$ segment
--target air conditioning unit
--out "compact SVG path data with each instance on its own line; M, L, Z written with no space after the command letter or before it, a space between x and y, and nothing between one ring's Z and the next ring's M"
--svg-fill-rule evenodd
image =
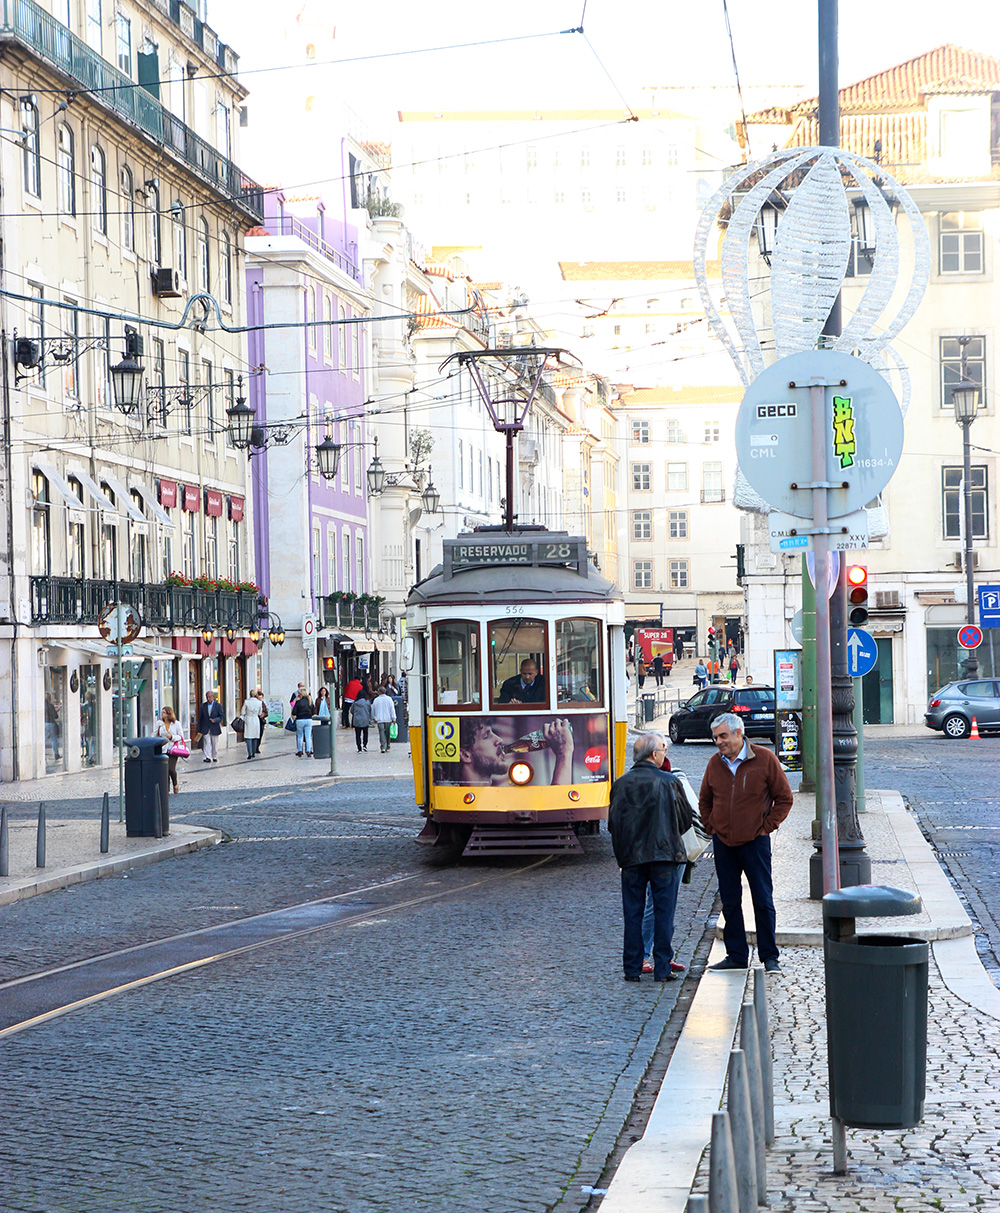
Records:
M901 600L899 591L893 590L881 591L877 590L875 593L875 610L895 610L901 608Z
M179 271L168 267L158 267L152 271L153 292L157 297L172 298L182 297L186 292L186 284Z
M955 568L961 570L964 566L964 554L961 550L955 553L954 564ZM972 561L972 569L978 568L979 562L979 554L976 550L971 553Z

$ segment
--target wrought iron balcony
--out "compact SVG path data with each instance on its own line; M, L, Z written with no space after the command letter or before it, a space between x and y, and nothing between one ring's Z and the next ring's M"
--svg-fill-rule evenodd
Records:
M319 600L320 629L342 629L363 630L373 635L381 631L395 636L395 618L391 613L375 605L347 602L331 595Z
M200 629L207 624L223 628L231 627L248 631L258 625L258 595L253 593L207 590L180 586L33 575L30 579L31 619L33 624L67 623L72 624L94 624L105 607L117 601L135 607L145 625L169 630Z
M59 21L32 0L2 0L2 24L0 28L0 42L15 40L91 94L91 100L108 108L122 120L137 128L157 143L164 146L229 198L257 223L263 221L263 189L230 161L178 119L144 88L125 75L73 34Z

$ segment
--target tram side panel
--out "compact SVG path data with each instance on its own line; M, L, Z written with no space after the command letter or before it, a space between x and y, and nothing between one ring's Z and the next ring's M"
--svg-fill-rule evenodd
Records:
M615 623L608 626L609 648L609 677L613 730L612 750L613 762L613 778L619 778L625 771L627 760L627 739L626 652L623 625Z

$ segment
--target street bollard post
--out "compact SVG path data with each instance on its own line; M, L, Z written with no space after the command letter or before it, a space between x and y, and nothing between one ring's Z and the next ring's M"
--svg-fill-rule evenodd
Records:
M690 1194L687 1202L686 1213L709 1213L708 1195L700 1194Z
M7 808L5 804L0 809L0 877L9 877L9 849Z
M36 867L42 869L46 867L46 818L45 803L40 801L39 805L36 844Z
M755 965L754 970L753 1001L757 1026L761 1069L766 1147L773 1145L775 1138L774 1111L773 1064L769 1029L765 971L762 965Z
M729 1115L720 1111L712 1115L709 1178L709 1213L738 1213L739 1205Z
M740 1014L740 1047L746 1053L754 1133L757 1192L757 1204L766 1204L766 1194L767 1190L763 1096L761 1078L760 1052L753 1004L748 1001L743 1003Z
M106 791L103 797L101 817L100 838L100 854L106 854L109 852L109 836L110 806L109 795Z
M746 1056L742 1049L733 1049L730 1054L727 1075L727 1110L729 1114L737 1183L739 1206L739 1213L755 1213L757 1206L756 1149Z
M154 804L153 827L154 837L158 839L163 837L162 819L162 804L159 783L154 787Z

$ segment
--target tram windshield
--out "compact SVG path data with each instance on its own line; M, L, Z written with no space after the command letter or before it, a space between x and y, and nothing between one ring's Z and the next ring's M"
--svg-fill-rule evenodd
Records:
M600 673L601 664L600 627L598 620L584 619L560 619L555 624L556 638L557 699L560 704L578 703L603 704L603 690Z
M548 706L546 622L542 620L528 619L493 621L488 625L489 643L489 673L491 685L491 706L504 706L508 708Z
M453 706L481 707L479 652L480 625L476 622L461 620L450 620L434 624L434 635L436 666L435 690L437 707Z

